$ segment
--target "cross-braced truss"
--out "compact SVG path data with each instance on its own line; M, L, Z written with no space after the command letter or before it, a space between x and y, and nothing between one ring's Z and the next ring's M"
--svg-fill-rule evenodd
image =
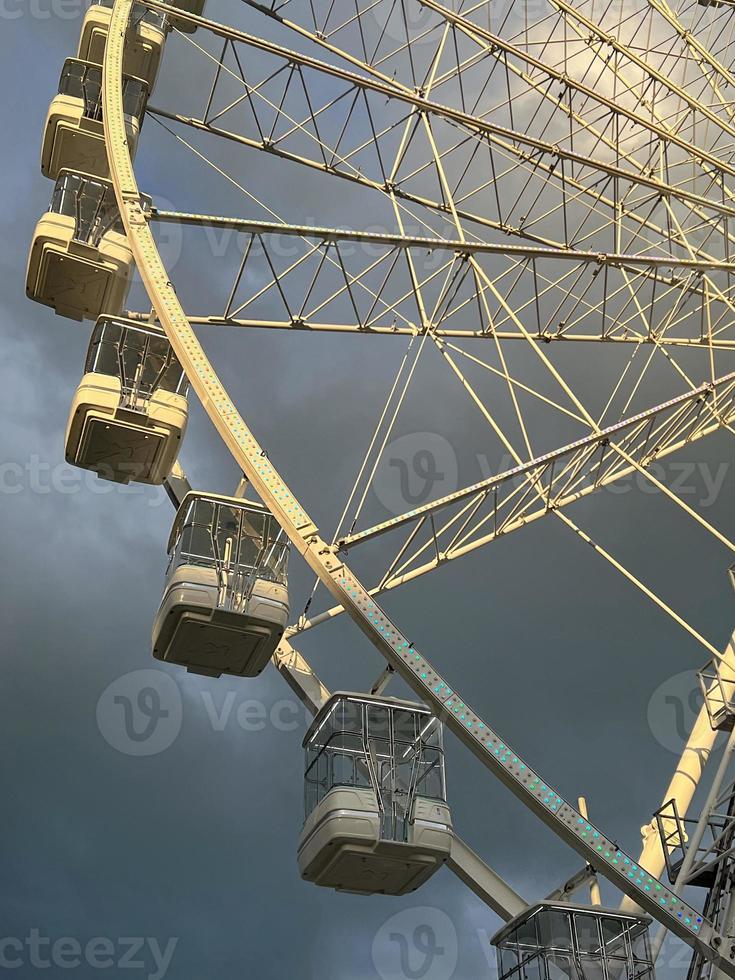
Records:
M170 143L196 156L215 184L243 192L242 207L233 214L189 213L154 207L145 215L152 226L174 222L199 233L213 228L237 231L237 261L219 274L226 283L221 307L187 310L188 323L378 336L395 358L397 372L331 544L324 546L332 571L310 562L340 604L299 620L289 632L292 637L346 610L370 633L380 617L359 582L339 562L370 543L382 549L381 573L369 596L401 585L547 515L555 515L716 656L720 652L574 523L568 512L573 503L635 472L650 481L731 551L735 545L653 476L650 464L718 430L732 433L735 420L735 294L735 73L731 68L735 13L725 0L541 0L535 5L439 0L242 0L248 28L260 17L264 28L254 32L193 16L201 31L178 38L197 81L147 109ZM430 349L448 385L459 389L491 440L511 460L485 479L386 520L365 518L366 493ZM279 200L255 196L243 162L273 158L299 176L353 196L364 227L327 227L280 213ZM582 398L574 369L595 370L595 360L563 361L556 352L575 345L598 356L622 355L612 378ZM458 700L439 677L433 696L445 708ZM385 649L391 668L402 672L412 654ZM314 548L316 529L287 517Z
M399 584L581 497L720 427L729 428L730 416L706 403L727 385L733 299L730 248L733 113L727 95L732 80L719 55L682 24L703 18L698 10L547 0L533 16L511 9L496 17L486 4L359 0L352 7L293 1L256 8L281 24L278 41L200 18L211 42L186 38L190 55L211 81L197 88L191 104L148 109L175 140L248 196L254 218L151 210L153 221L238 229L242 249L221 311L190 310L191 322L313 331L428 337L516 465L474 489L432 504L410 521L409 538L389 560L379 588ZM358 187L387 220L380 233L286 223L270 204L254 199L232 170L209 159L208 137L271 155ZM633 354L602 405L586 407L540 341L623 342ZM522 403L535 398L578 425L566 444L535 451ZM655 385L646 399L652 359L670 368L676 411L653 446L637 439L646 418L649 432L670 411ZM510 403L519 423L514 437L501 429L484 393L464 373L470 362L494 376L493 401L500 395ZM511 374L503 348L509 340L521 341L546 374L548 387ZM399 518L337 537L345 549L403 524ZM305 37L323 49L318 57L295 47ZM476 355L463 343L480 339L490 346ZM609 441L607 429L626 434L620 447ZM642 344L654 351L632 368Z

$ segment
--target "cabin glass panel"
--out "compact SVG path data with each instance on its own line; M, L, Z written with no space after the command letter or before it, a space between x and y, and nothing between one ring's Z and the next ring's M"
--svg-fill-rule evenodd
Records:
M75 222L74 239L97 248L105 234L111 230L123 235L124 231L111 182L99 180L76 173L65 171L59 177L56 183L50 208L51 212L73 218Z
M87 356L85 371L104 374L120 378L122 393L135 393L149 398L157 389L186 396L188 386L185 374L167 338L158 332L146 327L111 319L104 319L97 322L93 332Z
M442 802L446 801L442 731L439 722L426 711L416 711L397 705L375 703L352 698L341 698L335 701L328 713L306 743L305 808L307 817L328 793L337 786L374 788L386 812L395 811L393 804L404 802L403 813L407 817L410 801L418 796ZM385 836L401 840L403 827L392 827Z
M74 59L67 59L63 68L59 85L59 94L83 100L85 118L102 121L102 70L101 66ZM145 109L147 94L147 86L142 80L124 76L123 83L123 105L125 114L141 120Z
M274 517L268 512L243 505L231 505L202 497L195 497L190 503L171 557L171 567L185 564L228 569L229 573L250 582L260 579L286 586L289 548Z
M531 910L529 916L496 942L498 950L499 980L653 980L654 974L646 920L631 916L615 916L602 910L545 905Z

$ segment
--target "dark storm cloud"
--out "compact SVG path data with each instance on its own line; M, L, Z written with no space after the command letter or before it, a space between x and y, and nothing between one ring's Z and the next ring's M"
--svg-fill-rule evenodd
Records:
M95 711L105 688L127 672L152 668L149 632L162 584L171 508L159 493L102 489L61 469L63 432L71 393L79 378L89 327L62 320L22 297L26 245L51 189L36 170L42 122L63 58L73 50L79 21L23 17L3 25L1 41L5 87L4 124L13 137L3 174L2 313L3 351L0 373L3 430L1 508L3 788L5 818L0 912L1 936L91 939L104 936L118 948L123 936L176 942L169 978L361 980L376 977L372 944L391 914L425 905L445 911L460 948L455 980L487 975L487 938L500 923L445 870L414 897L375 901L315 890L298 879L294 854L302 816L301 747L304 719L275 671L241 684L209 681L166 669L181 694L181 728L169 747L150 757L129 756L102 738ZM699 665L703 650L551 518L391 596L385 602L416 642L517 748L570 800L584 792L595 818L632 851L668 780L675 756L653 736L647 720L648 699L666 677ZM252 427L309 507L331 532L403 346L364 338L327 338L210 331L201 333ZM662 500L633 491L625 496L603 494L579 507L578 518L720 646L730 630L732 605L724 574L729 555ZM539 898L577 868L578 861L449 740L449 785L457 829L525 896ZM381 669L378 659L345 619L304 639L304 650L332 688L366 688ZM439 404L432 391L435 364L403 420L405 430L442 432L457 448L463 482L480 478L474 447L485 447L482 420L460 413L452 395ZM248 154L246 176L288 216L297 210L336 224L358 200L346 192L327 198L324 180L309 182L311 201L255 154ZM223 491L235 486L237 474L200 410L195 409L183 456L194 483ZM172 167L162 137L148 122L140 160L146 187L186 209L194 200L196 166ZM732 534L734 477L730 472L707 518ZM692 448L686 458L715 467L732 456L731 435ZM306 600L312 579L294 559L294 607ZM199 284L184 253L177 275L195 294ZM206 202L226 213L234 198L221 187ZM95 978L100 971L87 960L70 975ZM224 290L225 274L216 273L208 289Z

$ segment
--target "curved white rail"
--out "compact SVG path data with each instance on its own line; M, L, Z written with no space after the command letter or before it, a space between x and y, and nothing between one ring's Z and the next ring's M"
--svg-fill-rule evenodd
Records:
M150 301L200 401L237 463L320 580L381 653L415 691L478 758L533 811L588 862L648 912L735 979L735 950L731 941L715 932L714 927L664 885L641 869L636 862L549 787L454 691L390 620L329 544L320 537L319 531L266 456L233 403L208 360L176 296L144 214L126 140L122 94L122 65L127 26L134 0L115 0L102 73L104 125L110 171L125 230Z

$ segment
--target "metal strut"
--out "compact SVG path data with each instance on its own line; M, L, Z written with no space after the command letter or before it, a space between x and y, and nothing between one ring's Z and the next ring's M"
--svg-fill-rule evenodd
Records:
M511 921L528 907L528 903L454 831L452 836L451 851L446 863L447 867L489 907L505 921ZM315 716L331 697L331 693L321 681L305 658L284 638L272 658L273 665L311 715ZM178 460L165 484L166 490L174 508L178 510L186 495L192 488ZM389 666L383 671L387 682L394 672ZM241 495L242 481L235 495ZM374 688L370 690L372 694L381 693ZM565 895L570 890L565 885Z
M598 871L663 924L735 980L735 954L732 941L720 934L715 925L637 865L609 836L602 833L540 778L474 710L465 704L431 664L408 641L319 534L317 528L262 450L213 370L180 305L147 223L129 154L122 99L122 69L126 32L133 0L114 0L103 70L104 127L111 176L127 237L148 295L173 348L203 406L232 455L305 560L383 656L392 664L412 689L484 764L560 837Z

